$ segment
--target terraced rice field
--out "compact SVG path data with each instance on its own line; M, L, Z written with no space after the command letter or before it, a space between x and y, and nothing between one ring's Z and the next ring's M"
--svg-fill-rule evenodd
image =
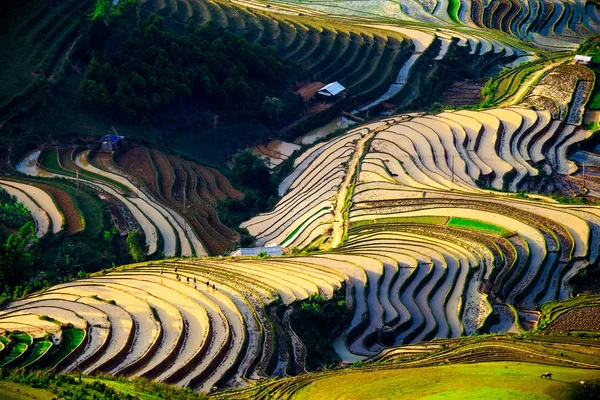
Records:
M387 21L393 21L400 24L417 21L423 24L442 26L454 30L462 36L479 43L483 51L510 51L506 38L511 38L534 43L538 47L549 50L573 50L588 37L595 35L600 28L600 13L593 4L580 1L558 3L546 0L542 1L512 1L490 2L478 0L457 0L445 1L413 0L404 2L400 5L387 4L383 5L376 2L362 2L349 0L341 2L337 1L308 1L301 4L306 10L322 12L347 18L380 19ZM276 4L292 5L297 3L283 1ZM497 31L491 33L487 29ZM476 36L475 41L470 35Z
M88 160L89 150L72 148L32 152L21 162L16 165L17 171L35 178L18 180L11 178L0 183L29 205L38 228L38 235L43 236L52 228L54 234L64 229L70 234L81 232L90 236L97 235L98 216L92 208L101 200L92 198L88 193L77 190L75 185L82 185L95 191L113 210L113 218L124 231L140 228L145 234L150 253L163 253L168 257L179 255L193 255L222 254L233 248L234 244L239 238L237 233L221 224L214 210L217 202L229 198L241 198L242 194L231 186L227 179L217 170L141 147L127 149L115 162L110 155L99 154ZM48 178L65 178L68 183Z
M413 67L434 43L441 48L428 56L429 61L442 60L452 46L470 48L469 56L475 61L487 62L491 68L499 62L509 62L502 57L485 61L481 56L493 53L511 57L516 53L534 53L534 49L523 42L517 42L512 39L498 41L486 32L481 34L473 30L435 29L430 25L413 24L400 27L390 23L402 18L401 10L390 19L389 15L378 15L379 9L375 9L363 18L351 18L340 16L338 11L350 10L354 5L345 8L342 3L326 10L328 14L338 14L339 18L323 16L324 12L316 9L326 5L309 2L288 4L284 2L238 1L223 2L202 0L194 2L174 1L172 5L179 11L173 12L171 7L163 7L156 3L145 3L144 10L156 12L179 23L202 24L212 20L243 35L249 40L275 47L280 56L297 64L311 73L318 82L340 81L347 89L347 94L356 112L365 112L375 106L387 101L395 101L414 75ZM278 143L257 147L252 150L277 165L292 152ZM441 19L433 18L430 22L446 25Z
M147 2L144 7L182 23L204 24L211 19L242 34L250 40L276 47L280 55L309 71L321 82L340 81L348 88L349 101L357 114L399 97L419 67L444 59L454 46L468 47L472 59L484 60L495 53L508 64L522 57L537 60L499 75L490 100L497 108L392 116L355 126L344 134L311 147L294 160L294 170L278 187L281 198L274 209L241 224L257 239L256 245L280 245L296 255L277 258L206 257L227 254L240 239L236 232L221 224L214 208L219 201L243 196L217 170L145 147L131 147L113 156L75 147L33 151L14 168L27 177L1 179L0 184L31 209L39 237L62 231L98 237L103 227L102 202L109 204L112 215L128 230L141 228L150 252L166 260L131 265L56 286L12 302L0 311L0 366L39 368L60 372L105 373L127 377L140 377L208 392L216 388L249 388L222 394L249 399L313 394L308 386L318 379L336 379L347 372L334 372L254 385L250 383L306 369L306 348L290 322L291 307L278 317L274 305L287 307L316 293L328 299L340 290L353 317L344 332L333 343L342 362L373 361L394 366L368 366L376 372L405 367L506 360L535 361L562 367L600 368L598 341L537 337L517 342L512 336L462 338L476 333L534 330L596 330L592 320L598 304L547 310L540 306L572 298L571 277L599 261L600 209L594 206L564 205L543 196L514 195L542 175L553 177L575 173L577 166L566 157L570 149L590 137L579 125L594 81L590 69L568 64L564 52L549 58L549 51L571 49L600 28L600 14L586 3L458 1L409 1L372 10L374 4L353 1L296 3L247 1ZM277 165L299 147L282 142L260 146L255 150ZM338 14L338 20L322 17L323 13ZM69 12L56 22L67 23ZM410 18L410 24L394 24Z

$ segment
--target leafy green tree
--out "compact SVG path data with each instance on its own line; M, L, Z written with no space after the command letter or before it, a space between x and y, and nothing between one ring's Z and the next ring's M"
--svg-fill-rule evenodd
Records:
M38 243L38 239L35 233L35 227L32 222L28 222L20 228L16 234L11 234L2 245L0 249L0 281L6 285L11 285L17 282L22 275L30 268L34 265L37 257Z
M146 244L145 236L143 232L139 229L128 232L127 242L129 249L131 255L136 262L141 261L148 255L148 247Z
M267 96L263 102L262 107L262 111L268 115L271 120L277 120L285 108L283 103L280 98L274 97L269 97Z
M272 187L271 175L270 171L263 160L254 155L248 151L242 151L234 157L232 170L234 175L234 180L239 184L248 188L262 190L268 190Z

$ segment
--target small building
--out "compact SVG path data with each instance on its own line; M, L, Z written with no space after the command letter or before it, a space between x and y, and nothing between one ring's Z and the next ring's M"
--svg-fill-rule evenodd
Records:
M260 252L265 252L269 256L279 256L283 254L283 249L279 246L267 246L265 247L243 248L239 248L230 253L231 256L258 256Z
M337 81L328 84L321 88L317 93L322 96L329 97L335 97L342 94L346 91L346 88L338 82Z
M574 59L574 63L577 64L586 65L590 65L592 62L592 57L590 56L579 55L575 55Z
M108 134L99 140L99 145L100 151L105 152L111 152L115 151L120 148L124 147L125 141L125 137L114 134Z

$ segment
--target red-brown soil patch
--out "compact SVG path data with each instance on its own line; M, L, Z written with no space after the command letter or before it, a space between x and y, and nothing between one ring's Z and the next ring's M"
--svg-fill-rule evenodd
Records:
M568 331L600 331L600 306L593 307L586 307L569 311L561 315L548 326L544 330L544 332L553 333L558 333Z

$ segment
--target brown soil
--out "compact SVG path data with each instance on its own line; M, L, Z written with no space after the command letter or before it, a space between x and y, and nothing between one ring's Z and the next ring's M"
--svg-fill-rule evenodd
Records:
M242 192L234 188L225 176L219 171L213 168L207 167L207 168L214 176L218 186L226 195L232 198L237 199L241 199L243 196Z
M561 315L546 328L545 327L544 332L553 333L558 333L568 331L600 331L600 306L589 307L572 310Z
M305 103L309 101L324 85L322 82L302 82L298 84L297 88L295 89L295 93L299 94L302 98Z
M481 90L485 84L485 80L469 80L461 82L457 82L448 87L444 94L445 104L448 105L457 107L476 104L480 103L483 99L481 95Z
M174 173L169 162L165 156L158 151L154 150L149 150L149 153L153 162L157 170L160 177L160 191L163 198L167 201L171 201L171 191L174 180Z
M68 235L82 231L83 228L82 219L74 204L73 199L64 191L56 187L49 185L38 183L34 185L49 193L55 200L61 212L63 213L65 221L65 233Z
M132 147L119 154L115 161L117 165L129 173L136 176L141 179L148 189L153 195L158 196L157 177L147 150L142 147Z

